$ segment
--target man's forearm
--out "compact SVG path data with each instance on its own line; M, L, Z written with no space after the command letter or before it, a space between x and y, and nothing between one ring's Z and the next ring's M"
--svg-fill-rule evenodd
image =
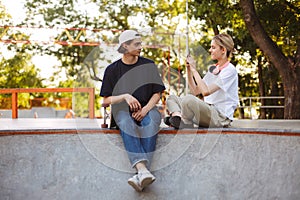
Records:
M123 95L114 96L104 97L103 102L105 104L110 104L108 105L113 104L119 103L125 100L125 95L127 94L121 94Z
M158 93L153 94L146 106L144 108L148 109L147 110L148 113L153 107L155 107L158 102L159 102L161 93L160 92Z

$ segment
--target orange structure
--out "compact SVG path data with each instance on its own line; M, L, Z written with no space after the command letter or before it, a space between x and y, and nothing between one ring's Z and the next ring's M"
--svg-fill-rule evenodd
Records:
M89 118L95 118L94 104L95 102L95 93L94 88L14 88L12 89L0 89L0 94L12 94L12 118L14 119L18 118L18 93L46 93L65 92L79 92L88 93L89 95Z

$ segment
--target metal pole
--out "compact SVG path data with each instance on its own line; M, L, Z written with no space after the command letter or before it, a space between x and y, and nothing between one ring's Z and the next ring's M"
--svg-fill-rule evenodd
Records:
M252 114L252 97L250 97L250 118L253 119Z
M186 0L186 54L185 56L189 55L189 24L188 9L188 0ZM188 90L188 76L186 72L186 84L185 93L187 96Z

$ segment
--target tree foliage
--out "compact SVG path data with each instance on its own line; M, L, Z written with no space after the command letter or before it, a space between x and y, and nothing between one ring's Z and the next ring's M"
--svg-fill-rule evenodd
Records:
M30 55L28 54L18 53L12 58L6 60L2 60L0 64L0 78L1 76L0 83L0 88L21 88L38 87L42 87L42 79L38 78L38 71L35 67L31 62Z
M31 55L19 52L11 58L7 59L2 59L0 62L0 88L43 88L42 79L38 76L39 72L31 62ZM29 100L31 94L19 94L19 106L25 108L30 107ZM4 99L10 99L10 94L4 94L0 96L5 98L1 100L1 108L9 108L11 104Z

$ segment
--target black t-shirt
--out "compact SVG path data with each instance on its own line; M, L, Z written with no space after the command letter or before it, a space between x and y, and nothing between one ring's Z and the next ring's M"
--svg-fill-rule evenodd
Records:
M105 71L103 79L102 84L100 95L101 97L115 96L127 93L133 96L140 102L142 106L146 105L154 93L165 91L165 87L158 72L157 67L152 60L143 57L139 57L137 63L130 65L123 63L121 59L118 60L108 66ZM124 102L120 104L127 103Z

